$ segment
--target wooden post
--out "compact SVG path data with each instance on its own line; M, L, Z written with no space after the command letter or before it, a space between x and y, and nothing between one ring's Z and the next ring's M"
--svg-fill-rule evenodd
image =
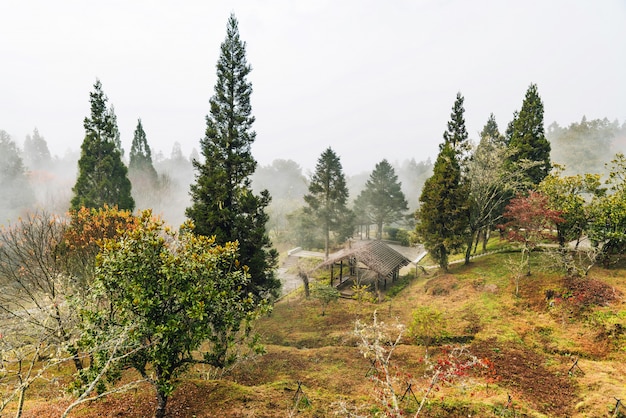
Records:
M343 276L343 259L341 259L340 262L340 267L339 280L339 284L343 283L342 282Z

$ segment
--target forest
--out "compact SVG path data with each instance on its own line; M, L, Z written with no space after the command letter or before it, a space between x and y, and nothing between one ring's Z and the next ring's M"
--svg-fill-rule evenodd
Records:
M272 315L287 315L279 303L295 296L282 293L278 268L288 249L299 247L329 255L351 241L377 239L405 246L424 245L433 279L455 281L455 267L497 244L498 250L513 254L505 272L489 279L509 278L516 309L533 288L533 298L544 291L546 304L578 303L569 320L587 322L590 307L615 305L621 298L609 285L587 279L591 270L619 268L626 244L626 122L584 118L565 127L553 123L544 128L543 103L537 85L532 83L505 128L501 130L492 114L477 138L470 138L464 123L465 99L460 92L455 96L435 161L380 161L369 172L347 175L332 145L322 152L312 173L305 173L297 161L279 159L259 167L250 149L256 137L251 103L252 86L247 77L251 70L235 16L230 16L216 69L217 79L199 149L186 156L175 142L169 156L153 152L146 128L139 117L128 154L122 147L114 109L97 78L89 95L90 112L84 119L85 136L80 150L53 157L42 134L36 129L22 141L0 129L0 313L3 323L0 335L0 409L26 416L37 405L28 401L29 393L42 394L41 381L60 382L66 395L56 416L64 416L145 384L151 389L155 417L166 417L176 390L188 384L189 373L216 382L251 358L258 359L280 334L270 322ZM443 349L440 341L454 342L465 335L444 333L443 311L426 305L411 312L409 332L414 345L382 335L375 308L385 300L392 312L391 296L374 295L357 284L352 292L374 319L365 325L359 313L348 345L370 359L376 393L372 416L396 416L428 414L424 408L438 380L452 382L474 370L488 382L492 369L485 344L473 346L480 359L460 344ZM419 347L425 347L425 362L438 355L439 368L421 401L403 411L389 365L392 348ZM311 297L326 308L341 297L336 289L323 283L327 274L300 266L300 273L313 281ZM623 342L623 310L600 322L607 341ZM545 283L567 282L559 291L528 285L529 277L548 275ZM572 412L553 405L536 407L546 415ZM345 405L335 405L335 412L359 417ZM457 288L438 281L445 296ZM486 288L485 279L475 278L474 290ZM487 320L476 311L468 312L480 323ZM313 417L330 412L303 409ZM275 334L257 334L257 324ZM618 416L620 401L617 397L612 416ZM316 309L307 298L302 309ZM418 266L407 276L418 277Z

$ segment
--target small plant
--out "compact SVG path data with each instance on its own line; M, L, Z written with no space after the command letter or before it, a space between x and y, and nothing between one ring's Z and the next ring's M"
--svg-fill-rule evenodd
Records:
M369 289L369 285L360 285L356 284L351 287L353 293L352 298L356 300L359 304L364 303L374 303L376 300L376 298Z
M335 302L339 299L340 295L339 291L333 286L321 283L317 283L312 289L311 296L316 299L319 300L322 306L322 316L325 316L325 311L328 306L331 302Z
M427 306L422 306L413 311L413 318L409 328L409 335L414 338L417 343L424 345L426 351L425 356L428 357L428 349L430 346L448 335L446 331L447 326L447 322L441 311Z

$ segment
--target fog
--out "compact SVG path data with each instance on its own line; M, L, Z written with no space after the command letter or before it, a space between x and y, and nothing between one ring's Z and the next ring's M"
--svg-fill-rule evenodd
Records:
M507 125L530 83L536 83L545 105L545 120L565 126L585 115L589 118L626 119L626 48L622 48L626 33L626 4L621 0L590 2L586 0L523 1L443 1L303 0L295 2L283 0L188 1L181 3L168 0L94 3L34 0L0 2L0 49L4 57L0 70L0 126L20 143L36 126L47 139L52 154L63 157L68 149L78 151L83 137L82 120L89 112L89 93L96 78L100 79L111 104L115 107L124 148L129 149L137 118L141 118L154 152L169 155L175 141L187 157L202 137L216 75L215 68L229 13L235 12L251 66L252 103L257 139L252 149L260 165L270 165L275 159L294 160L307 172L314 169L317 156L330 145L341 156L346 173L353 176L369 170L383 158L401 165L404 160L434 160L457 91L465 96L467 130L474 139L492 112L503 129Z
M58 214L65 214L69 207L76 176L79 151L69 149L62 155L52 154L49 150L44 132L35 131L22 139L12 137L0 127L0 224L6 224L29 211L39 208ZM565 165L567 174L605 173L605 165L618 152L626 152L626 121L582 118L562 126L554 122L546 125L546 135L552 146L552 162ZM141 184L133 184L132 193L138 209L150 208L170 225L177 226L185 221L185 209L190 205L189 186L195 179L191 160L201 158L197 149L193 148L189 154L184 153L179 143L175 142L167 153L161 151L153 152L153 164L160 178L160 188L156 190L148 188ZM267 188L273 199L268 211L270 218L268 228L276 237L288 228L287 215L303 206L303 196L308 192L308 182L313 172L304 168L299 160L286 160L277 158L269 164L258 164L251 181L255 193ZM429 159L423 160L407 155L403 161L391 161L409 205L409 214L416 209L423 184L432 173L433 162ZM350 205L362 190L374 166L358 173L345 172L350 195ZM357 157L350 155L340 156L342 165ZM303 152L303 159L308 156Z

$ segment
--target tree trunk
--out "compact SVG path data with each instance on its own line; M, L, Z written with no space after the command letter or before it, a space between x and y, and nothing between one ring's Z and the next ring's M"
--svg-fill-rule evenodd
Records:
M325 229L325 260L327 260L329 256L329 250L330 232L328 225Z
M167 394L162 390L158 388L156 390L157 403L157 407L155 411L155 418L165 418L167 400L168 400Z
M310 294L309 281L308 274L302 270L298 271L298 275L301 279L303 282L305 294L305 298L309 300Z
M483 237L482 246L483 252L485 252L487 248L487 244L490 237L490 233L491 231L490 227L486 227L484 233Z
M473 236L471 236L467 245L466 251L465 254L465 259L464 264L467 265L470 263L471 251L473 247Z
M471 253L474 243L474 234L478 235L477 231L472 230L469 235L467 243L467 246L465 254L465 265L467 265L470 263L470 259Z
M376 236L378 240L382 239L383 225L383 224L382 220L377 223L377 232Z

